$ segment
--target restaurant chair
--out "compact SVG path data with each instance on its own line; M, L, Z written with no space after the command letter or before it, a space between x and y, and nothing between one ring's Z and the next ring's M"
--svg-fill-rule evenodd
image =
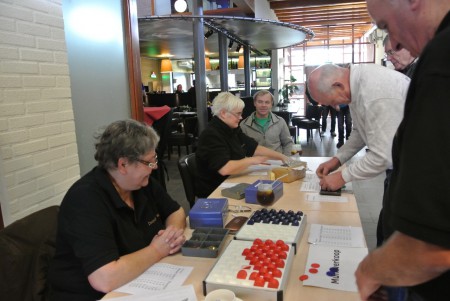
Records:
M168 157L169 161L172 150L172 146L177 146L178 150L178 155L180 158L181 152L181 146L184 146L186 149L186 154L190 154L189 147L191 146L193 152L195 152L197 140L198 140L198 121L197 117L186 117L188 118L183 118L181 122L182 128L181 132L179 131L174 131L170 134L168 142Z
M50 299L50 287L47 280L49 265L55 253L55 246L57 227L57 219L59 210L59 206L51 206L31 214L9 225L0 231L0 280L0 296L2 296L2 300L15 301L46 301Z
M297 143L297 127L291 123L291 113L287 111L277 111L275 112L271 112L273 113L280 117L284 119L288 127L290 135L294 138L293 139L294 143Z
M197 173L197 168L195 156L195 153L191 153L179 159L178 163L178 167L183 184L187 200L191 208L194 204L196 199L195 186L195 180Z
M309 140L312 136L312 130L315 129L320 131L321 127L321 123L320 123L322 112L322 107L320 106L308 104L306 107L305 117L295 117L291 119L292 125L296 125L298 129L305 129L307 132L307 143ZM322 137L319 132L320 138L322 142Z

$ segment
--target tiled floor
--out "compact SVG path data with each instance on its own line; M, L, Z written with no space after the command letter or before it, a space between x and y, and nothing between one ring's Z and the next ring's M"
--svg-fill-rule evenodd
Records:
M369 249L373 249L376 245L376 227L381 206L383 190L384 173L373 179L353 182L353 188L358 205L362 224L366 239ZM328 157L333 156L336 152L337 137L332 138L328 128L321 140L318 132L313 131L313 139L306 143L306 132L303 130L300 131L300 139L303 150L303 156L319 156ZM177 149L174 147L170 162L166 157L164 160L167 166L169 178L167 182L167 188L170 195L182 205L187 213L189 210L189 206L186 200L182 183L177 166L177 162L179 158L177 153ZM363 149L351 160L355 160L364 155L367 150ZM181 157L185 154L185 148L182 149Z

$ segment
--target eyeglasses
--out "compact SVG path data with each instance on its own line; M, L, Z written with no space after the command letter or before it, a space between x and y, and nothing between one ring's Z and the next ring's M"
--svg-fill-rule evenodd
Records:
M155 156L155 162L150 162L145 160L139 159L135 160L149 167L150 168L154 169L157 168L158 163L157 156Z
M395 50L391 49L387 51L386 50L385 55L386 57L391 56L392 56L397 52Z
M229 113L238 119L241 119L242 117L242 112L236 113L229 111L227 112Z
M247 212L251 212L252 210L251 208L247 206L237 205L230 205L228 206L228 210L229 212L238 213Z

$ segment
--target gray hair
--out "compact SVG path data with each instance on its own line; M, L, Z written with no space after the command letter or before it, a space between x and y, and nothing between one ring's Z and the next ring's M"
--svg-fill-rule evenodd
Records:
M257 92L256 92L253 97L253 99L255 102L258 96L263 96L269 94L271 97L272 103L274 98L274 97L272 93L270 91L266 90L261 90Z
M236 109L240 110L244 108L245 104L244 104L243 100L229 92L220 92L214 99L212 105L212 113L215 117L216 116L223 110L230 112L235 109Z
M329 94L332 89L333 84L340 75L343 68L338 66L334 64L324 64L314 69L311 73L315 72L319 72L319 76L316 81L315 86L317 91L322 94ZM308 77L307 84L310 88L310 77Z
M108 169L116 168L119 158L125 157L131 162L135 162L142 156L151 151L156 150L159 141L159 137L154 129L146 125L135 120L130 119L128 120L124 120L116 121L107 126L103 133L94 135L97 141L95 145L96 152L94 157L97 162L98 160L98 166Z

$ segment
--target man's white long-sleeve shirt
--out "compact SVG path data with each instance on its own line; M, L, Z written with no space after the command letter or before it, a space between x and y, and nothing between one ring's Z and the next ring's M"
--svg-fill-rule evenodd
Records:
M392 156L391 151L393 138L403 117L404 105L409 85L410 79L401 73L379 65L371 64L361 64L350 66L350 80L351 102L349 106L353 122L353 129L349 139L338 151L335 156L343 165L364 147L371 149L362 158L349 165L342 170L342 176L345 182L371 178L392 167Z

